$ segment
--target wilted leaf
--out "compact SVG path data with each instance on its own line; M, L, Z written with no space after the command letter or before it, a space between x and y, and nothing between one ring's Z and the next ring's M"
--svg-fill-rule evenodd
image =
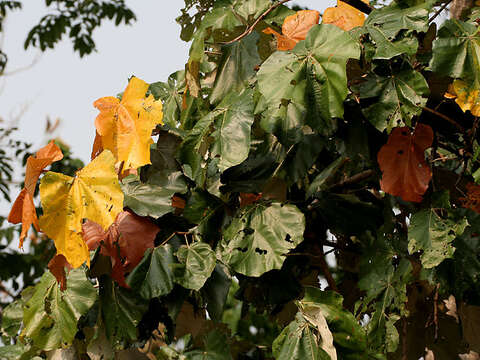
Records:
M457 323L459 323L459 317L457 311L457 307L455 297L452 295L451 295L447 298L449 299L443 300L443 301L447 310L446 315L448 315L454 317Z
M451 84L450 84L448 89L449 93L444 96L450 98L454 98L456 103L459 105L463 112L470 111L473 116L480 116L480 85L478 82L472 86L461 80L456 80Z
M51 350L67 346L71 344L77 331L77 322L81 316L85 314L95 302L97 297L97 293L90 281L86 278L84 270L80 269L73 269L67 277L68 287L63 293L57 285L55 277L47 271L43 276L40 281L35 287L35 291L32 297L26 302L23 319L25 328L22 332L22 336L32 339L36 347L45 350Z
M336 7L330 7L325 10L322 17L322 23L327 24L332 24L346 31L348 31L355 27L362 26L365 20L365 16L362 12L342 1L338 0ZM369 4L369 0L362 0L364 3Z
M24 188L19 195L13 205L10 213L8 217L8 221L15 224L22 222L22 228L20 236L19 248L23 247L23 241L32 223L38 232L39 227L33 199L38 178L45 168L54 162L62 159L63 155L59 147L52 141L44 147L38 150L35 156L29 156L27 160L25 178L25 183Z
M428 187L432 174L430 169L425 161L424 151L431 146L433 139L433 132L430 126L422 124L417 124L413 134L408 127L395 128L390 135L386 144L380 149L377 157L380 168L383 174L380 183L382 190L392 195L401 197L404 201L421 202L422 196Z
M75 178L70 177L59 173L49 172L42 178L40 186L40 195L44 213L39 221L42 231L55 241L55 245L57 249L57 254L63 254L68 262L76 269L86 261L89 266L90 260L87 246L82 237L82 223L83 219L93 220L101 225L105 229L109 227L123 208L123 196L114 167L114 158L111 152L106 150L85 167L77 172Z
M95 121L95 125L98 133L100 134L103 148L111 151L118 162L124 162L123 170L134 169L146 164L150 164L150 146L153 142L151 135L152 131L158 124L162 124L163 113L161 101L154 100L153 94L145 97L149 85L145 82L133 76L123 94L121 101L114 97L104 97L95 101L94 105L100 112Z
M101 254L111 257L113 266L111 276L122 286L126 287L125 278L125 274L131 271L137 266L144 256L146 250L154 247L154 242L156 235L160 229L147 218L142 217L127 211L122 211L116 218L114 223L105 232L100 225L92 221L85 222L82 226L83 238L91 251L101 245Z
M57 254L52 258L48 264L48 268L55 277L57 281L61 286L61 291L65 291L67 287L67 280L66 276L65 267L69 270L72 268L66 259L63 254Z
M277 50L292 50L298 42L305 39L309 30L313 25L318 24L320 15L318 11L314 10L301 10L294 14L286 17L282 26L282 35L270 28L265 29L263 32L267 34L272 34L276 36L277 42Z

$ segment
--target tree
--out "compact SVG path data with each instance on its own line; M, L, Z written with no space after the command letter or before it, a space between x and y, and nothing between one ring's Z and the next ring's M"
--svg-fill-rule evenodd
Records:
M402 0L375 7L359 1L340 2L320 15L316 10L291 10L285 0L226 0L222 1L188 1L180 19L184 39L193 42L185 69L172 74L166 82L147 83L133 76L122 94L99 99L93 104L99 111L91 162L74 174L67 175L43 169L62 158L62 151L52 142L27 160L25 186L13 205L9 220L22 223L22 241L32 224L57 251L40 280L4 309L2 315L3 357L9 359L43 357L110 359L121 355L154 359L359 359L478 358L479 254L479 146L477 133L480 104L480 8L471 6L464 20L448 19L438 28L433 21L449 2ZM39 177L41 212L32 211Z

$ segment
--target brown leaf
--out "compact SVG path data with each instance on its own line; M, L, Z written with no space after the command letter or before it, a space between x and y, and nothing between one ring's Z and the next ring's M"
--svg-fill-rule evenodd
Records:
M443 301L448 311L447 310L446 314L455 318L457 323L459 322L459 318L457 313L457 309L455 297L452 295L450 295L448 299L444 300Z
M468 183L466 186L467 191L467 195L468 196L459 198L460 202L461 202L463 207L470 209L478 213L480 213L480 186L477 185L473 183Z
M269 27L262 31L267 34L272 34L276 36L277 40L277 50L292 50L298 42L305 39L310 28L319 22L320 15L318 11L314 10L301 10L294 14L286 17L282 26L282 35Z
M67 281L66 276L65 267L69 270L73 268L68 262L65 257L61 254L57 254L52 258L48 264L48 268L55 277L57 281L61 286L61 291L65 291L67 287Z
M245 193L241 192L239 195L240 199L240 207L244 207L254 203L261 199L262 197L262 193L257 194L253 193Z
M145 252L148 248L153 248L156 235L160 229L147 218L139 216L127 211L123 211L117 217L114 223L105 232L99 225L92 221L87 220L82 226L83 238L90 250L94 250L101 245L101 255L112 257L112 278L116 280L121 286L128 287L125 281L125 274L131 271L141 260Z
M422 124L417 124L413 134L408 127L400 127L394 128L389 137L387 143L380 150L377 156L378 163L383 174L380 184L383 191L392 195L401 197L404 201L421 202L423 195L426 191L432 175L432 173L425 160L424 151L431 146L433 139L433 131L430 126Z

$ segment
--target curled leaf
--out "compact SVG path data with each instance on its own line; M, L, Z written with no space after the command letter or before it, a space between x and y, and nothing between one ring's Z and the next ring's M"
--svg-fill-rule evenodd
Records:
M88 266L90 260L87 246L82 237L82 219L93 219L101 225L104 229L109 227L123 208L123 194L120 188L114 166L115 159L110 151L104 151L89 164L77 172L75 178L70 177L59 173L49 172L42 178L40 186L40 194L44 212L39 221L41 230L54 240L58 254L63 254L67 260L74 268L78 268L86 261Z
M153 142L151 135L152 131L158 124L162 124L163 114L161 101L154 99L153 95L145 96L149 86L146 82L133 76L123 94L121 101L115 97L104 97L95 101L94 105L100 112L95 121L97 131L101 138L103 148L111 151L118 162L124 162L123 170L134 169L146 164L150 164L150 146Z
M322 19L322 23L327 24L332 24L346 31L348 31L354 28L359 26L363 26L365 19L365 15L360 11L344 2L339 0L336 7L331 7L327 8L323 14ZM361 0L365 3L369 4L369 0Z
M8 222L15 224L22 223L22 227L20 237L19 248L23 247L23 242L31 225L33 224L36 230L39 231L39 226L33 199L30 193L29 193L25 187L20 193L14 203L8 217Z
M91 160L92 160L100 154L103 150L102 140L100 135L97 130L96 133L94 140L93 147L92 145Z
M377 156L378 163L383 174L380 183L382 190L392 195L401 197L404 201L421 202L423 194L426 192L429 183L432 176L432 172L425 161L424 151L431 146L433 139L433 131L430 126L422 124L417 124L413 134L408 127L400 127L394 128L389 137L387 143L380 150Z
M305 39L310 28L319 22L320 15L318 11L314 10L302 10L294 14L286 17L282 26L282 34L281 34L270 28L266 28L263 32L267 34L272 34L276 36L277 42L277 50L292 50L298 42Z
M61 286L61 290L64 291L67 289L67 279L65 270L65 266L69 270L73 268L68 262L65 257L61 254L57 254L52 258L48 264L48 268L55 277L57 281Z

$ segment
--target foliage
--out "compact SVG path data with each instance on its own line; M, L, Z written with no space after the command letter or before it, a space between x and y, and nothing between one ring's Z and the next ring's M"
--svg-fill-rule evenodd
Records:
M431 20L441 3L401 0L374 8L361 0L341 2L321 21L317 10L294 11L283 2L264 0L187 1L181 17L182 39L193 42L185 70L176 71L167 81L148 84L133 76L122 95L97 99L96 136L91 163L75 173L59 174L57 165L68 171L65 158L52 164L40 181L42 242L33 248L55 243L57 256L49 249L50 271L3 309L1 330L5 346L0 357L8 359L59 356L87 359L112 359L127 352L153 359L417 359L423 356L450 359L480 351L478 337L480 254L480 156L478 135L479 27L476 8L466 20L450 19L438 28Z

